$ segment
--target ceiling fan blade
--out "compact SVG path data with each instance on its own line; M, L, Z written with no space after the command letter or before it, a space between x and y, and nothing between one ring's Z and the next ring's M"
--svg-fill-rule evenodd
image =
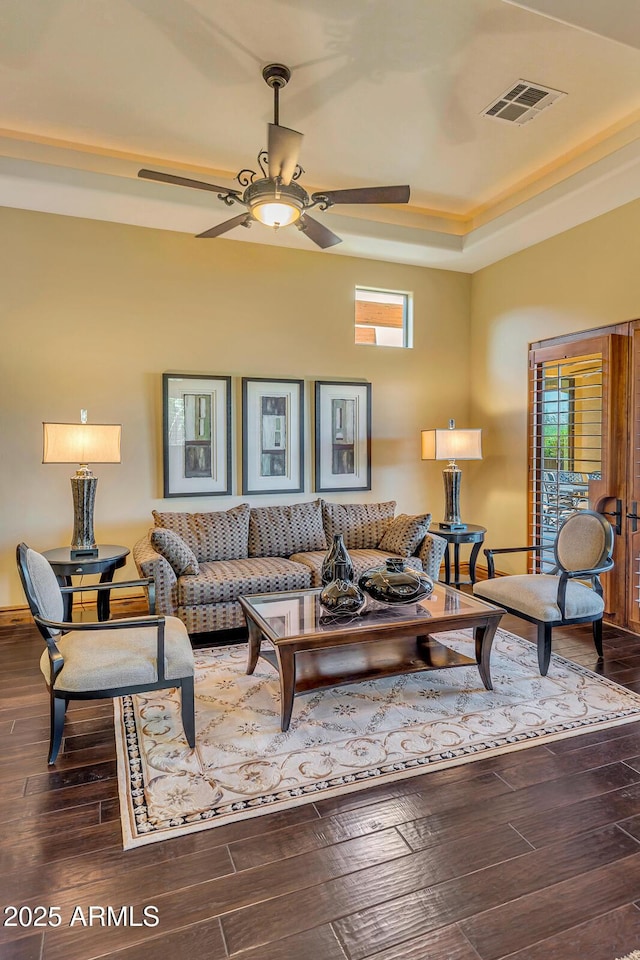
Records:
M346 204L391 203L397 204L409 202L410 188L407 184L400 186L391 186L371 187L337 190L318 191L312 195L312 201L321 201L325 198L331 204Z
M303 138L302 134L289 128L271 123L268 123L268 147L269 175L272 180L279 176L284 186L290 183L296 168Z
M231 230L240 225L248 225L252 220L251 214L245 213L223 222L196 236L196 238L214 238Z
M240 191L202 181L182 177L146 169L142 169L138 171L138 177L141 178L189 187L220 193L240 194Z
M304 233L315 243L321 248L326 249L343 241L324 225L307 214L305 214L300 219L296 225Z

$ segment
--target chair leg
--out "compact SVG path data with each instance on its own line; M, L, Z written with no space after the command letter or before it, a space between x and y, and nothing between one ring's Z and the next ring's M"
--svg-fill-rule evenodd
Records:
M53 695L52 693L50 699L50 745L48 761L50 765L54 763L57 757L61 744L63 732L65 716L68 700Z
M603 620L601 618L593 622L592 626L593 628L593 637L599 660L603 658L603 639L602 630Z
M551 627L545 623L539 623L537 631L537 648L539 668L541 676L546 676L549 666L551 653L552 631Z
M194 681L193 677L182 678L181 685L181 711L183 727L187 741L191 748L195 748L195 710L194 687Z

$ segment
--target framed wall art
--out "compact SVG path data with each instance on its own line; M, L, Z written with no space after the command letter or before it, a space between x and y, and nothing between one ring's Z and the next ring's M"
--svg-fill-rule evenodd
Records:
M366 382L349 382L315 381L315 492L363 491L371 489L371 384Z
M189 374L165 373L163 377L163 443L164 497L231 495L231 376L202 376Z
M242 378L242 495L285 492L292 493L304 491L304 381Z

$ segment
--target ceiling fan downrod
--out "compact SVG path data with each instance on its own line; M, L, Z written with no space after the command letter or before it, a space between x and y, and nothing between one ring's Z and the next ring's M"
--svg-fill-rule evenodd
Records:
M265 81L273 90L274 96L274 124L279 126L279 92L288 82L291 76L291 72L289 68L282 64L269 64L263 69L262 74Z

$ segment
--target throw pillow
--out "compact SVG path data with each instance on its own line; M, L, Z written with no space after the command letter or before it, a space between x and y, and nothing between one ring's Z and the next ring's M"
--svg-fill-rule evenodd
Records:
M322 501L323 521L327 542L331 543L335 534L342 534L347 549L375 549L393 518L396 503L393 501L378 503L350 504L339 504Z
M250 510L249 504L244 503L225 511L202 513L168 513L153 511L156 526L172 530L180 536L193 552L199 562L223 560L242 559L248 557L248 530Z
M183 576L197 576L200 572L199 565L195 554L179 535L172 530L159 527L151 531L151 543L154 549L169 562L177 577Z
M401 514L390 523L378 545L378 549L405 557L411 557L419 546L428 531L432 519L431 514L413 516Z
M248 553L250 557L263 557L267 556L286 557L302 552L326 550L327 545L322 520L321 500L311 502L288 505L252 508L250 512Z

